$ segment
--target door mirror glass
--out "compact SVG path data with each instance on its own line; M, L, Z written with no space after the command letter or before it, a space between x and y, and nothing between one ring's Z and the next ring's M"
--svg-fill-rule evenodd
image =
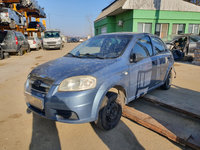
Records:
M130 61L131 63L135 63L140 61L144 59L144 58L141 54L137 53L132 53L130 56Z

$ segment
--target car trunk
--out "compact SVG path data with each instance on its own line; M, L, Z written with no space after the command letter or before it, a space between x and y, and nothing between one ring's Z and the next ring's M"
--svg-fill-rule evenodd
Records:
M33 37L29 37L28 40L28 41L30 45L33 44L35 43L33 43L34 39Z

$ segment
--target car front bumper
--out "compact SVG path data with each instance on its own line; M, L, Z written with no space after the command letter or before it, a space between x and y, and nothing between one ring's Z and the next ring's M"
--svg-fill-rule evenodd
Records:
M44 43L43 48L48 49L57 49L61 47L62 45L63 44L59 44L51 45L45 44Z
M73 123L75 124L89 122L95 121L95 117L92 117L92 112L93 102L96 94L96 90L94 89L92 90L83 91L75 92L56 92L56 93L52 95L49 93L45 96L37 93L33 91L31 92L25 92L25 98L28 109L37 114L48 119L66 123ZM54 90L56 90L56 87L53 87Z

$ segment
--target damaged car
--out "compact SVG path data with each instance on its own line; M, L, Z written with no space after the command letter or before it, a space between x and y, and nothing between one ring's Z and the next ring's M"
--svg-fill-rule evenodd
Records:
M167 46L172 52L175 60L181 60L190 53L195 53L193 52L197 49L199 49L198 46L200 43L200 36L198 35L188 34L184 34L182 35L174 36L172 40L167 42L166 43Z
M80 123L93 122L100 128L104 130L109 130L114 128L119 123L123 110L123 106L156 88L160 87L166 91L170 88L172 80L173 56L161 39L153 35L145 33L138 34L130 33L113 33L111 34L105 34L96 36L80 44L69 53L63 57L57 59L46 63L35 68L28 76L25 86L25 98L28 109L37 114L43 117L53 120L66 123Z
M22 14L19 13L9 8L5 8L3 7L1 8L0 9L0 24L5 26L5 25L10 27L11 29L15 29L16 27L16 25L23 26L25 25L24 19Z

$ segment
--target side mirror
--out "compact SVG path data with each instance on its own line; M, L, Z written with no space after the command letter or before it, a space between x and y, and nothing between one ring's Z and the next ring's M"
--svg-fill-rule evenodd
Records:
M140 54L136 53L134 53L130 55L130 62L133 63L139 62L141 60L145 58Z

